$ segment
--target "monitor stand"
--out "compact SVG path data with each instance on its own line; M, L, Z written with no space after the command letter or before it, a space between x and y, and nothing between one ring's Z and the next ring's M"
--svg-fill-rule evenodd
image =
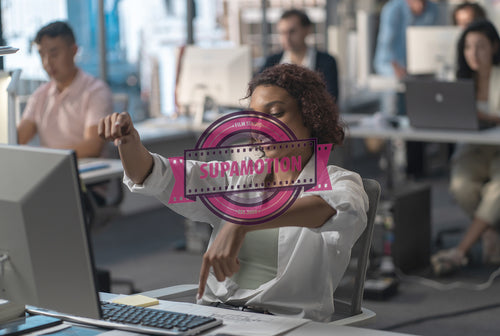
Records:
M203 122L205 110L205 107L203 102L200 102L200 103L192 105L192 109L193 125L198 126L202 124Z
M189 114L193 119L193 126L201 126L205 119L207 110L207 106L209 109L210 107L219 114L219 108L217 104L214 99L201 90L198 90L193 96L192 102L189 106Z
M21 71L19 68L11 72L11 80L7 88L8 100L8 127L9 131L8 138L8 144L14 145L17 144L17 124L20 120L20 116L17 116L16 109L16 99Z
M25 305L12 301L0 299L0 325L23 315L25 311ZM3 277L5 270L4 264L8 262L9 258L7 253L0 253L0 291L4 290L4 281Z

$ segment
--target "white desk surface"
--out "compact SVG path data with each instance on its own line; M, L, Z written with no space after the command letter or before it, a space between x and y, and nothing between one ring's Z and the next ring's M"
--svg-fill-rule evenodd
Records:
M279 327L287 322L282 320L281 318L269 315L236 311L220 308L204 306L182 302L159 300L160 304L156 306L151 306L150 308L184 312L187 306L195 306L200 310L191 312L195 314L206 315L214 314L218 317L228 316L228 321L233 320L233 325L241 331L247 330L239 328L244 326L240 323L246 324L251 323L256 324L263 323L260 325L255 325L252 329L256 336L260 334L257 332L262 330L263 325L273 329L279 329ZM326 323L315 322L307 320L296 319L300 325L294 329L284 333L280 333L280 335L299 336L324 336L333 334L339 336L402 336L407 334L397 333L372 329L355 327L330 325ZM200 334L208 336L217 335L219 331L224 335L224 331L219 327ZM117 295L106 293L100 293L101 300L111 300ZM272 328L273 320L276 320L277 328ZM262 317L262 322L256 320ZM247 314L249 318L242 317ZM241 322L234 321L239 318ZM291 320L288 318L282 318L285 320Z
M500 145L500 127L477 131L429 129L415 129L408 125L408 120L404 117L400 117L400 126L396 128L391 126L376 122L370 116L355 114L346 114L341 116L348 125L346 132L346 137L361 138L376 137L390 139L397 139L430 142L447 142L452 143L461 142L474 144L495 145Z
M82 173L80 173L80 177L83 183L87 185L102 182L107 181L114 178L121 178L123 175L123 167L121 161L118 159L92 158L87 158L78 160L78 165L80 168L91 165L104 163L107 167L93 170Z
M205 123L198 125L193 124L191 120L183 118L184 119L172 119L165 117L158 118L150 119L135 124L134 126L140 134L141 140L143 143L147 143L160 141L180 139L186 137L193 137L202 133L211 123Z
M500 144L500 127L477 131L450 130L432 129L416 129L409 126L407 118L400 117L400 126L395 128L373 120L370 115L360 114L344 114L341 116L348 125L345 136L359 138L376 137L390 139L397 139L430 142L448 142L452 143L459 142L496 145ZM186 120L170 120L166 118L157 118L138 123L135 125L144 143L160 141L180 139L188 137L196 137L205 130L210 123L206 123L199 125L194 125Z

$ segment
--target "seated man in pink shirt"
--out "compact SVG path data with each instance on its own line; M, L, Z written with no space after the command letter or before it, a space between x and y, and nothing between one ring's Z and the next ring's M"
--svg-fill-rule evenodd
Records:
M58 21L48 24L39 30L35 39L44 69L50 78L50 82L43 85L36 90L29 99L18 128L18 144L26 144L38 133L41 146L50 148L75 149L78 158L101 156L104 148L104 141L97 135L97 125L100 119L113 112L112 95L108 86L102 81L91 76L80 69L75 65L74 58L78 49L73 32L69 25L63 22Z

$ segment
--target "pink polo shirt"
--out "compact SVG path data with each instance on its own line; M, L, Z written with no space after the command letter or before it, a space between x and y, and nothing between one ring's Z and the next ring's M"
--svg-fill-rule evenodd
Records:
M97 125L100 119L113 112L112 94L108 86L102 81L93 77L79 69L75 78L71 84L61 92L57 91L56 84L52 81L41 86L30 96L23 114L22 118L35 122L41 146L52 148L66 148L74 146L83 141L85 129L90 126Z

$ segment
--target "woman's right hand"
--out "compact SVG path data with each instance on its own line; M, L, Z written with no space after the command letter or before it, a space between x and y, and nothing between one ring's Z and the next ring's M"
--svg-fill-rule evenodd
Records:
M128 143L136 139L138 134L134 127L130 116L127 112L117 113L116 112L103 118L99 121L98 128L98 135L102 138L107 141L113 141L116 146Z
M118 146L120 156L125 173L135 184L141 184L151 172L154 164L152 156L146 148L142 145L138 131L134 127L130 115L126 112L114 113L100 120L98 126L98 135L106 141L114 141L115 145Z

